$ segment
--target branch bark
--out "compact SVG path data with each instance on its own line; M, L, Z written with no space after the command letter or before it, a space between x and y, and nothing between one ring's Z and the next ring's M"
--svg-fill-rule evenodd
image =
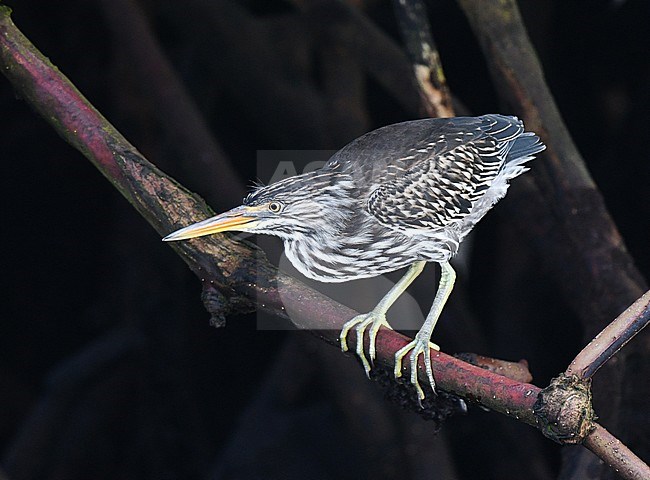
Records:
M541 135L547 148L531 172L536 185L528 187L532 205L542 200L545 205L541 223L537 209L528 217L523 210L516 212L518 217L534 228L530 230L535 240L545 253L544 257L558 259L551 265L568 299L582 318L587 331L586 335L591 338L645 291L645 281L635 266L594 182L570 136L551 93L544 80L543 70L527 34L516 3L512 0L458 0L479 40L501 98L510 110L524 118L527 128ZM546 231L559 226L561 230L556 234ZM543 224L546 218L555 220L552 225ZM561 241L547 241L560 235ZM598 290L582 288L587 284ZM562 258L572 259L563 263Z
M403 39L412 62L414 76L422 99L422 103L429 117L453 117L454 113L450 93L447 85L438 50L432 35L427 16L426 6L422 0L394 0L393 3Z
M404 88L404 79L412 77L412 70L407 57L397 44L378 27L359 12L353 7L337 0L291 0L305 15L313 29L321 30L324 35L335 36L338 42L345 46L358 63L384 88L393 95L395 99L403 109L413 115L421 111L421 102L417 92L412 88Z
M650 467L639 458L625 445L602 426L595 424L594 429L591 433L585 440L584 445L618 473L623 478L629 480L647 480L650 476Z
M650 323L650 291L648 291L622 313L592 340L575 358L566 370L565 375L574 375L584 379L590 378L629 341L646 326Z

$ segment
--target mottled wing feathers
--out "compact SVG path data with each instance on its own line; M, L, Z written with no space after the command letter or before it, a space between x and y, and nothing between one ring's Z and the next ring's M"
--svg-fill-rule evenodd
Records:
M446 120L437 120L439 128L425 140L421 139L396 162L394 168L384 168L385 173L370 192L367 202L367 210L383 224L397 229L439 229L469 214L476 201L483 196L508 160L508 153L523 132L523 124L516 118L496 115L473 118L460 117Z

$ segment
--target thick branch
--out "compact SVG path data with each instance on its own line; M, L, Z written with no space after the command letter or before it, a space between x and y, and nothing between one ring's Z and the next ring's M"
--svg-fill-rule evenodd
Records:
M63 138L91 161L100 171L159 233L168 232L177 227L199 221L212 213L203 200L186 190L151 164L91 105L66 77L59 72L22 34L11 21L8 8L0 6L0 60L3 74L9 79L20 96L29 102L35 110L41 114ZM250 257L253 246L230 241L226 238L221 242L209 242L203 245L203 252L198 251L194 245L188 244L173 246L194 272L202 278L209 277L212 283L207 285L208 290L220 287L229 292L225 279L243 263L254 262L254 256ZM253 308L252 302L237 295L230 295L230 300L240 307Z
M524 118L527 128L541 135L547 148L532 170L538 190L533 197L543 196L544 217L553 217L553 223L544 224L533 202L527 204L530 220L525 211L518 211L519 217L524 218L539 245L546 250L553 249L545 258L555 258L557 262L551 265L566 292L566 296L581 316L591 338L625 307L640 297L645 290L644 281L626 250L624 243L562 119L552 95L545 82L543 70L527 34L515 2L511 0L458 0L481 44L499 93L510 108Z

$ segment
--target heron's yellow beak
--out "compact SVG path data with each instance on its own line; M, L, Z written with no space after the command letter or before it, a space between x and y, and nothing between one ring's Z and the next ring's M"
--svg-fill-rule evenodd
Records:
M175 241L188 239L217 233L227 231L245 231L254 225L258 219L256 209L249 207L241 206L224 213L186 227L176 231L168 235L161 240L166 241Z

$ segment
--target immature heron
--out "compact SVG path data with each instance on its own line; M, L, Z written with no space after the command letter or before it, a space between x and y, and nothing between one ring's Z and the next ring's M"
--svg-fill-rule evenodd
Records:
M244 231L279 236L284 242L286 255L295 267L307 277L324 282L339 282L375 276L409 266L408 270L371 312L354 317L345 324L340 335L341 349L347 351L347 334L352 329L356 330L356 351L368 375L376 352L375 341L380 326L390 328L385 313L421 272L427 261L441 264L441 277L432 308L414 340L395 354L395 377L401 376L403 358L409 353L411 382L417 390L419 400L425 397L418 381L418 358L422 354L430 386L435 389L429 349L440 349L430 342L432 332L454 285L455 273L449 262L463 239L491 207L506 194L509 180L527 171L524 164L545 148L536 135L524 131L523 123L515 117L496 115L479 116L416 120L383 127L362 136L339 151L319 170L291 177L255 190L245 198L242 206L177 231L165 237L165 241L181 240L224 231ZM369 361L364 351L363 336L369 327Z

